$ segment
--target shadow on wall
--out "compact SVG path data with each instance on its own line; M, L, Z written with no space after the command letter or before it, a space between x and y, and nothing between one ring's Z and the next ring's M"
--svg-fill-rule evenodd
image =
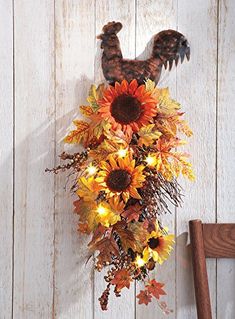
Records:
M15 171L15 220L14 227L15 231L14 252L14 305L15 314L46 318L51 311L53 303L53 281L55 290L54 294L55 298L54 304L55 312L59 318L63 318L63 314L69 313L69 309L79 304L79 310L82 316L86 317L87 306L92 304L93 270L92 260L86 265L87 257L87 245L88 239L78 234L77 229L78 218L73 212L73 200L69 191L69 185L66 172L55 176L44 171L48 167L53 167L55 163L54 153L55 141L53 137L56 127L56 141L61 141L72 121L78 114L77 104L85 104L80 94L86 95L92 82L84 75L77 81L74 89L74 81L67 82L65 86L58 89L62 96L65 90L71 90L75 96L74 110L54 120L55 115L48 110L48 120L41 123L37 129L29 129L40 122L37 111L32 108L28 113L31 122L27 123L21 131L21 123L16 122ZM56 156L60 154L64 148L63 142L59 142L56 146ZM21 140L17 133L25 130L29 130L25 139ZM16 109L16 119L20 111ZM58 105L58 110L62 107ZM4 163L1 170L5 167Z
M195 307L194 285L193 282L193 273L191 259L191 247L189 243L189 232L184 232L176 238L176 264L177 262L176 269L177 273L176 276L176 280L177 290L183 286L184 290L180 292L181 299L178 303L176 300L178 308L177 310L177 314L183 314L185 309ZM180 282L186 282L187 284L181 285L180 286ZM176 299L178 295L176 291Z

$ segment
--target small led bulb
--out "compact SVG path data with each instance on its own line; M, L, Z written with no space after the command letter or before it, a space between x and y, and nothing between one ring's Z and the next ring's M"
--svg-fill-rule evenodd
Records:
M94 165L90 164L87 168L87 171L90 176L93 175L95 175L97 171L97 169Z
M144 266L145 264L145 262L143 258L141 258L138 254L135 261L135 264L140 268Z
M146 158L145 160L148 166L152 167L156 165L156 157L152 155L149 154Z
M127 149L124 149L122 148L117 151L118 156L122 158L126 156L127 154Z
M98 214L101 216L103 216L107 214L108 212L108 211L105 207L100 204L97 209Z

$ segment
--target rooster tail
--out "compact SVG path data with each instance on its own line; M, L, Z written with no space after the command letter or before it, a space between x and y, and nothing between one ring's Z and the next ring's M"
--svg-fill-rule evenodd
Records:
M177 67L179 59L183 62L186 55L187 60L191 59L190 58L190 47L188 42L184 35L174 30L165 30L160 32L154 36L154 42L152 54L152 57L160 59L162 62L162 66L163 64L166 70L168 61L169 63L169 70L171 70L174 60Z

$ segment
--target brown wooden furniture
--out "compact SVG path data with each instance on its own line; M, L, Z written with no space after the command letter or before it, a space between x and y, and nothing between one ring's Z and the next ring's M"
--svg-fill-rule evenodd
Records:
M235 224L204 224L199 220L192 220L189 222L192 257L194 280L196 303L198 319L212 319L211 307L207 272L206 265L206 258L235 258Z

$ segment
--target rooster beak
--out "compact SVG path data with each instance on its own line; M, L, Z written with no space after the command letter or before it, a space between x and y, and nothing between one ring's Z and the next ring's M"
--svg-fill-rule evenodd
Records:
M104 39L103 38L103 34L101 34L96 37L96 38L100 40Z

